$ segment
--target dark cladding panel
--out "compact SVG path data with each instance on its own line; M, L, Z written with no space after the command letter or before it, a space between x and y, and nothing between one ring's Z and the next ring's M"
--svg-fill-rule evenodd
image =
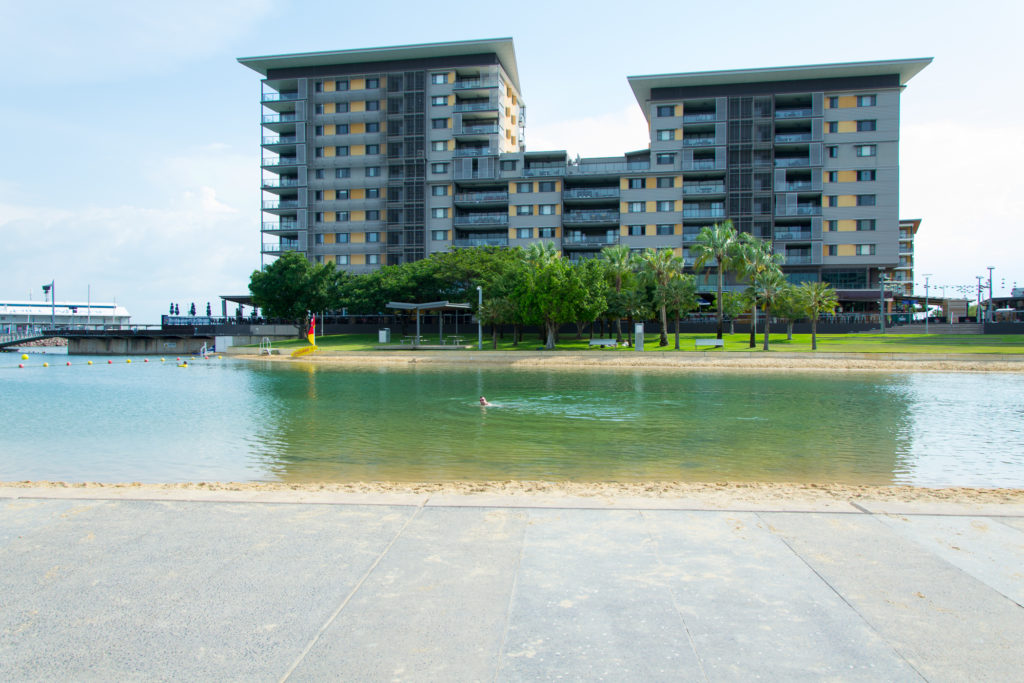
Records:
M317 77L328 76L441 68L478 66L500 64L497 55L493 53L484 53L471 55L451 56L378 62L366 61L342 64L278 68L268 69L267 80ZM406 89L412 89L407 84ZM421 81L419 88L423 87Z
M652 88L651 93L651 101L690 99L711 97L764 95L795 92L859 90L877 88L900 88L900 74L889 75L774 81L658 88Z

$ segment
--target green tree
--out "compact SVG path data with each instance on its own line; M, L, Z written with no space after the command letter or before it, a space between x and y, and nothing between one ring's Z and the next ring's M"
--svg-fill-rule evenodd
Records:
M724 275L727 270L733 270L736 261L738 240L737 233L729 219L720 224L709 227L704 227L699 234L695 243L691 248L691 253L697 254L693 269L697 270L714 265L717 269L717 284L716 295L717 317L717 338L722 340L723 332L723 319L724 315L723 298Z
M660 329L659 346L667 346L667 307L666 302L668 289L672 279L681 273L683 262L681 258L674 255L671 249L653 249L649 248L644 250L640 257L641 277L652 287L654 301L660 317Z
M628 322L627 338L630 344L636 345L632 335L634 327L634 319L649 319L652 312L650 307L651 301L647 295L646 288L641 287L639 282L624 290L620 293L620 304Z
M744 278L751 282L761 273L773 269L780 269L785 257L781 254L773 253L771 244L747 233L743 233L739 239L737 266ZM751 321L749 341L749 347L754 348L756 344L757 310L757 302L755 298L749 296L751 311Z
M616 343L622 343L621 320L626 314L622 306L622 294L624 284L628 286L636 268L636 257L628 246L620 244L603 248L600 256L607 264L606 271L612 280L612 291L608 296L610 314L615 317L616 325Z
M255 306L261 308L268 317L293 321L297 328L298 336L304 339L310 312L318 312L333 309L336 303L338 277L334 266L329 264L313 265L300 252L290 251L282 254L278 259L251 274L249 288Z
M731 335L735 335L735 318L752 306L756 306L747 292L733 292L723 292L723 311L725 316L729 318Z
M593 324L608 308L607 296L609 288L605 262L596 258L588 258L581 261L571 266L571 275L575 282L573 286L575 319L578 331L577 338L582 338L583 328L588 324Z
M698 299L697 295L696 278L691 274L677 273L669 282L662 294L662 301L666 309L675 319L675 350L680 350L680 319L682 315L691 311L697 307Z
M832 313L838 305L838 299L837 294L827 282L803 282L798 289L798 293L811 320L811 332L812 350L816 350L816 326L819 316L824 312Z
M769 351L770 320L772 307L784 293L788 284L780 269L768 269L754 276L752 287L757 300L761 304L765 323L763 342L763 351Z
M773 309L776 316L781 318L786 321L787 341L791 341L794 327L796 321L807 316L807 312L802 300L798 295L797 288L787 281L787 284L774 304Z
M579 278L573 276L571 265L559 256L552 244L546 243L534 243L525 253L526 274L521 293L521 301L528 321L542 325L545 337L545 348L554 350L559 326L575 320L578 296Z

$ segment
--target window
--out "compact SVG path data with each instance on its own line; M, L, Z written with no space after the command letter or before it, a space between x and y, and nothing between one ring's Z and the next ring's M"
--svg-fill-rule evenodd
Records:
M828 158L838 158L838 146L828 146L827 148Z
M443 174L448 172L448 163L431 163L431 172L435 174Z
M365 153L368 155L376 155L380 153L380 148L379 144L370 144L365 146Z
M631 236L643 236L645 233L645 225L629 225L628 228L628 234Z
M673 211L674 207L674 202L671 200L665 200L663 201L658 201L655 209L659 212Z
M315 172L315 178L318 179L324 179L325 177L325 173L324 169L316 169Z
M448 118L435 118L431 120L431 125L432 129L446 129L448 126Z
M379 122L368 122L365 129L367 133L378 133L380 130L380 126ZM348 133L348 124L343 124L345 129L344 133Z
M335 113L345 113L349 112L349 102L339 102L335 104Z
M365 111L378 111L380 107L380 102L377 100L372 100L370 101L366 101L365 106Z
M876 145L856 145L855 147L856 157L871 157L876 156Z
M856 246L856 255L861 256L868 256L875 255L875 244L860 244Z
M314 193L314 200L317 201L322 201L323 199L323 191L317 189Z
M877 95L861 95L857 97L857 107L863 107L876 106L877 100Z
M335 220L338 222L348 222L350 219L350 215L348 211L339 211L335 213L336 217Z
M828 133L838 133L838 121L827 121L828 129Z
M437 141L431 141L431 150L436 152L437 151L447 151L447 141L443 140Z
M671 153L660 153L656 155L656 164L673 164L675 160L675 154Z
M349 124L337 124L336 127L335 134L341 135L349 133Z
M554 238L556 235L556 229L553 227L548 227L544 228L538 228L538 238Z
M320 136L324 135L324 126L320 125L316 126L315 127L315 135Z
M380 210L367 210L365 213L365 221L376 221L380 220Z
M324 156L324 148L322 147L315 147L315 157L320 158Z
M533 186L531 182L519 182L516 186L517 193L531 193L533 190Z
M670 117L674 116L674 111L675 109L674 105L659 105L656 110L657 116L660 117Z
M551 192L555 191L556 187L555 181L540 181L538 184L538 192Z
M345 200L349 199L349 190L345 189L336 190L336 199L341 200Z
M369 265L380 265L380 254L366 254L366 263Z
M827 245L828 256L838 256L838 245Z
M379 198L380 194L380 188L367 188L366 191L366 199L374 199Z
M345 80L336 80L335 83L335 90L340 91L345 91L349 90L349 81Z
M633 213L638 213L645 212L645 203L641 201L636 202L628 202L628 212Z
M670 141L675 139L675 134L674 129L661 129L657 131L657 135L656 139L659 141Z
M432 96L431 101L431 106L447 106L448 102L448 97L444 95L439 96Z
M314 90L318 93L323 92L323 82L321 81L316 81L314 85Z
M827 176L827 182L833 183L838 181L838 171L828 171Z
M319 115L324 114L324 104L322 103L317 103L314 108L314 112Z
M876 195L872 194L866 194L864 195L857 195L857 206L876 206Z
M350 256L345 254L335 256L337 265L349 265L350 261Z
M862 219L856 221L856 227L857 231L874 231L876 228L876 219Z
M324 235L322 234L315 234L314 237L314 244L319 245L325 244L324 243Z
M448 214L448 208L432 208L431 211L431 217L435 219L442 219L447 218Z
M446 84L448 81L448 73L436 73L431 75L431 84Z
M644 178L628 178L628 189L643 189L645 185L644 184Z
M317 212L314 214L314 218L315 222L323 222L323 213L321 212Z
M381 175L381 168L378 166L365 167L365 177L377 177Z
M838 231L838 220L828 220L826 223L826 230L830 232Z
M500 171L515 171L517 167L517 160L504 160L500 162Z
M669 224L660 224L656 226L656 234L660 236L671 235L673 234L673 225Z
M516 205L516 215L533 215L533 205Z
M349 243L350 239L350 233L335 233L335 242L341 244Z
M539 215L556 215L556 204L543 204L538 206L538 211Z
M533 228L516 228L516 235L517 239L533 239Z
M828 99L828 104L829 108L839 108L839 96L829 96Z
M431 239L435 241L443 241L448 240L448 230L431 230Z
M323 255L315 255L315 260L317 264L322 264L324 263L324 259Z
M838 196L832 195L826 196L826 206L831 207L838 207Z
M674 187L674 177L658 177L657 180L657 188L670 188Z
M864 132L873 131L877 130L877 120L857 120L857 132Z
M379 78L366 78L365 85L366 89L375 89L379 88Z
M368 243L375 243L380 242L380 232L365 232L365 241Z
M335 178L349 178L351 174L351 170L348 168L336 168L335 171Z
M432 196L447 196L448 192L448 185L433 185L431 188L431 192Z
M348 156L350 151L349 146L335 146L335 156Z
M857 171L857 181L876 181L876 170L871 169L869 170L861 170Z

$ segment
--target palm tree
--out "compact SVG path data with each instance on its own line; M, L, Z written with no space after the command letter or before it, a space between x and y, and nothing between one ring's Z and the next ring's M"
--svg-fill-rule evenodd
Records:
M723 289L724 271L734 269L738 240L737 233L730 219L720 224L703 228L697 238L696 243L690 250L696 254L694 266L695 270L709 266L714 262L717 266L717 338L722 340L723 332Z
M607 263L608 271L613 278L615 308L619 308L624 278L635 270L636 264L636 257L628 246L620 244L606 247L602 250L601 256ZM617 309L614 313L616 317L616 342L620 344L622 340L621 327L622 311Z
M541 267L549 264L555 259L560 258L560 254L552 242L546 241L532 243L527 249L524 255L525 262L534 268Z
M755 295L762 305L765 321L763 344L763 351L769 351L770 322L771 306L785 293L788 283L779 268L770 268L758 274L753 281L753 287Z
M798 290L803 306L811 318L812 332L812 351L816 349L816 325L819 315L824 311L832 312L838 305L837 293L828 283L820 282L806 282L801 284Z
M675 316L675 349L680 350L680 319L682 314L690 311L697 307L697 298L695 277L691 274L680 273L671 278L665 291L663 299L668 309Z
M739 238L740 245L738 249L740 260L740 269L744 277L752 282L757 275L767 270L780 268L786 258L781 254L773 253L771 244L747 233L742 233ZM754 349L756 341L757 301L755 296L752 300L751 321L749 347Z
M646 248L640 258L642 276L654 287L654 297L659 310L661 327L659 341L659 346L667 346L667 324L666 295L671 280L681 274L683 263L681 257L674 255L671 249L656 249Z

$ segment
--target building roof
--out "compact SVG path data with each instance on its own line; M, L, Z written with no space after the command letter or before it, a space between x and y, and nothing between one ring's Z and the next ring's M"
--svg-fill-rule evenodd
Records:
M123 317L127 318L131 316L126 308L118 304L110 302L84 302L78 301L56 302L54 307L49 301L19 301L9 300L0 302L0 315L33 315L48 316L52 314L64 316L72 315L85 316L89 314L97 315Z
M647 114L645 105L651 98L651 90L658 88L669 88L769 82L898 75L901 87L932 62L932 58L906 59L760 68L651 75L629 76L628 80L641 107Z
M518 92L523 93L520 85L514 47L512 38L489 39L354 49L345 50L248 57L238 58L239 62L266 77L271 69L333 65L357 64L361 62L379 62L491 53L495 54Z

